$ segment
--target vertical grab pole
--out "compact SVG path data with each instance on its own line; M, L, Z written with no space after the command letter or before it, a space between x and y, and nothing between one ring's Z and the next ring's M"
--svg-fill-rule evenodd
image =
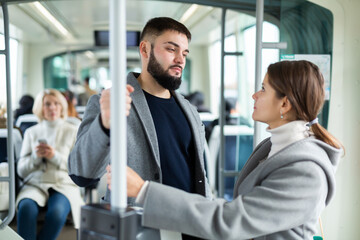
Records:
M257 0L256 3L256 45L255 56L256 54L255 61L255 91L258 91L261 87L261 78L262 56L262 28L263 24L264 4L264 0ZM254 129L253 148L255 148L260 141L261 140L260 129L260 122L256 121L255 120Z
M7 107L7 127L8 131L7 142L7 148L9 171L9 175L8 179L9 185L9 209L8 214L5 218L3 222L1 223L0 228L1 229L8 225L12 220L15 214L15 172L14 165L15 167L14 160L14 149L12 137L13 137L13 127L12 104L11 90L10 67L9 42L9 25L7 5L6 1L1 1L2 10L3 10L4 27L5 49L4 49L6 65L6 73Z
M224 47L225 41L225 30L226 10L224 7L222 10L221 33L221 68L220 97L221 95L220 102L220 112L219 116L220 136L220 141L219 164L219 176L218 180L219 190L219 197L224 197L225 177L224 173L225 169L225 141L224 132L225 118L224 114L225 110L224 89L224 74L225 62L224 64L225 58L225 51Z
M127 143L126 139L127 121L125 114L126 62L126 0L110 0L109 8L110 24L110 44L109 48L110 54L110 76L112 81L111 96L111 156L112 172L111 176L112 186L111 202L112 206L124 210L127 206L127 189L126 178L127 156Z

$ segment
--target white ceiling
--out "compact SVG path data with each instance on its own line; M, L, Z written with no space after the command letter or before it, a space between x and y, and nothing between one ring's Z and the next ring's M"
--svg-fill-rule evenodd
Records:
M42 4L71 32L74 37L72 40L67 40L60 36L53 27L40 18L36 12L30 7L28 3L14 4L8 4L10 23L23 31L16 31L12 27L11 35L29 42L46 42L51 41L71 45L88 46L93 44L94 30L103 30L109 28L108 0L63 0L61 1L43 1ZM160 16L166 16L179 20L191 4L177 3L167 1L133 0L128 0L126 3L127 30L141 30L149 18ZM204 6L200 6L194 14L184 24L189 28L193 35L192 44L203 44L212 40L209 37L211 31L220 26L221 9Z

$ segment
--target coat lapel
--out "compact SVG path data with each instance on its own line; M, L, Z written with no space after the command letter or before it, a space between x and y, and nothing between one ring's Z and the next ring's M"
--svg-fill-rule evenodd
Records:
M137 114L138 117L143 126L145 132L154 157L159 167L160 167L160 157L158 143L155 126L154 125L150 110L147 103L145 96L141 87L136 78L138 76L133 73L129 73L127 80L130 85L134 87L134 91L131 95L132 99L132 107Z
M202 129L198 129L196 124L193 123L199 122L198 121L193 112L190 105L187 101L184 101L184 97L180 94L176 92L174 92L172 93L183 112L188 120L194 139L196 150L197 158L199 158L198 154L203 148L204 143L202 143L200 131ZM198 114L197 111L196 114Z
M194 167L194 177L193 181L194 185L194 192L205 196L207 195L206 182L204 170L204 162L203 157L205 133L204 125L202 124L197 111L194 107L191 106L189 102L184 100L184 98L181 94L174 92L172 93L187 119L193 136L193 140L195 144L195 148Z

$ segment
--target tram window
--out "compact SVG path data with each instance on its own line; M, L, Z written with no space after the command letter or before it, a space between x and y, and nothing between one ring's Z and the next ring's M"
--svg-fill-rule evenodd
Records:
M239 56L225 56L224 83L224 94L225 98L236 98L239 107L238 112L250 122L252 122L251 116L253 103L251 97L255 91L254 87L255 75L255 41L256 35L255 18L251 16L242 13L238 13L237 20L243 22L238 24L233 33L225 37L225 52L240 52ZM220 67L210 67L211 95L211 100L212 112L217 114L220 98ZM275 25L268 22L263 22L263 41L268 42L278 42L280 38L279 28ZM210 66L220 66L221 62L221 43L219 39L211 45L209 49L209 62ZM263 76L266 72L268 64L279 61L279 50L271 49L263 51L263 62L262 60Z
M4 35L2 34L0 34L0 50L4 50L5 46Z
M333 15L329 10L307 1L296 1L282 0L280 6L275 6L265 3L265 20L263 24L263 42L287 42L287 49L280 50L274 49L262 49L262 61L261 78L263 79L268 65L281 59L280 56L284 54L327 54L332 55ZM255 42L256 30L255 23L256 19L253 15L246 13L229 10L227 12L225 26L225 51L230 52L242 52L242 55L236 57L230 56L225 56L225 65L224 82L225 86L224 93L225 97L231 97L237 94L243 113L251 122L252 105L251 96L254 91L255 69ZM218 89L220 88L220 67L212 67L215 66L221 66L221 50L220 37L218 40L213 42L209 48L209 57L211 105L211 109L213 113L218 114L220 94ZM323 126L327 126L328 104L326 100L323 112L319 117L322 121Z
M104 86L105 89L111 87L112 85L112 83L110 79L110 74L109 69L104 67L101 67L97 69L94 69L96 77L97 76L99 76L100 81L100 85Z
M244 90L241 92L243 96L246 96L246 100L242 97L243 104L246 109L248 114L252 113L252 103L250 100L250 104L245 104L247 99L248 103L252 95L255 91L254 87L255 83L255 46L256 29L255 25L254 25L244 30L244 42L247 46L244 50L244 63L246 67L240 68L245 72L245 76L246 83L243 87ZM275 62L279 61L279 49L263 49L262 52L262 75L261 79L263 79L266 73L268 65ZM279 28L275 25L268 22L263 22L263 42L279 42L280 36ZM251 119L251 115L249 116Z
M17 88L18 64L18 52L19 45L18 41L12 38L10 38L9 44L10 49L9 50L11 56L10 61L10 77L12 86L12 102L15 102L15 99L20 96L16 96L17 93L20 92ZM0 55L0 104L5 104L7 96L6 91L6 68L5 55ZM0 34L0 49L5 49L4 37L3 34Z
M54 57L45 58L43 62L44 66L44 87L47 88L53 88L61 90L69 88L68 87L68 75L70 74L69 70L70 68L69 63L71 58L72 57L65 54L63 55L58 55Z
M6 84L5 67L5 55L0 55L0 104L2 104L6 103Z

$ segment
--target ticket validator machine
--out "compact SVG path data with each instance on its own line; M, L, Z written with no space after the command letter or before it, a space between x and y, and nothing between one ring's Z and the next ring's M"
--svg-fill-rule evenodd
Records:
M79 240L144 240L160 240L160 231L156 229L145 228L141 226L141 211L127 207L127 195L126 172L127 163L126 142L125 92L126 84L126 5L125 7L126 0L109 0L110 22L110 64L112 84L111 95L111 102L121 103L119 104L111 104L111 123L117 122L111 125L111 149L112 169L114 174L112 174L112 183L114 183L111 196L111 204L93 204L82 207L81 212L81 221L79 233Z

